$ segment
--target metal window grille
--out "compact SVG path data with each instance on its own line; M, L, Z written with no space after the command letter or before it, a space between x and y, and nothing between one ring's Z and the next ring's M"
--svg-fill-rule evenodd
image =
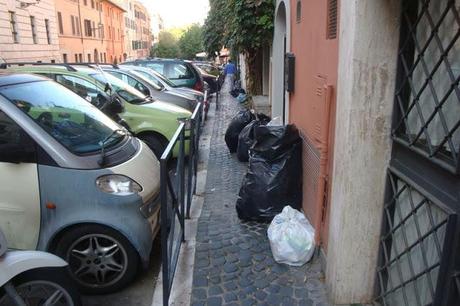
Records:
M380 241L380 256L377 271L377 287L378 295L375 301L383 305L413 306L436 305L442 305L441 300L445 298L445 289L450 280L446 276L447 267L452 250L453 240L456 234L456 215L433 200L419 190L400 173L393 169L389 172L387 201L384 206L384 216L382 233Z
M327 33L327 39L335 39L337 36L337 30L338 24L337 26L338 18L338 0L329 0L328 2Z
M395 100L395 119L392 133L395 141L407 147L453 173L460 173L460 91L459 87L460 73L460 0L441 0L437 1L423 0L404 0L403 5L401 23L401 36L398 63L398 77Z

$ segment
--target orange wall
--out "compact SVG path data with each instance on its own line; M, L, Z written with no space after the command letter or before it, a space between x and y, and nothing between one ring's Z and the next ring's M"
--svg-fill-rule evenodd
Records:
M98 55L105 52L106 47L102 37L102 33L96 31L94 37L89 37L85 35L84 20L87 19L94 23L96 28L101 20L101 13L95 8L91 8L91 1L87 1L87 5L83 5L83 1L80 1L80 8L77 1L63 0L55 1L56 11L56 21L58 24L58 12L61 13L62 18L63 34L59 33L59 26L57 25L58 29L60 49L61 56L66 54L69 62L75 62L76 60L75 55L79 56L81 53L83 61L88 61L88 55L90 55L92 61L94 61L94 52L97 51ZM71 15L72 16L78 17L80 22L80 33L72 33Z
M303 207L307 216L317 230L321 228L322 233L317 236L317 240L322 238L323 244L327 242L324 238L327 231L327 219L326 226L321 227L321 210L323 199L321 195L312 194L315 189L319 193L324 189L328 190L331 183L329 178L328 185L324 186L314 181L312 173L319 171L320 176L328 175L332 168L332 157L333 133L326 133L334 130L335 114L335 94L337 82L338 56L338 39L326 39L328 1L302 1L301 19L298 23L296 19L297 0L291 0L291 52L295 54L295 92L290 94L289 107L289 121L297 126L301 132L306 143L310 143L319 153L323 166L318 168L319 164L313 165L311 161L314 150L309 152L304 144L304 170ZM326 106L328 98L331 104L330 117ZM332 118L332 122L328 121Z
M124 45L125 32L124 27L124 11L117 6L113 4L109 1L103 1L103 20L105 31L105 39L107 54L107 62L115 63L115 57L117 63L123 61Z

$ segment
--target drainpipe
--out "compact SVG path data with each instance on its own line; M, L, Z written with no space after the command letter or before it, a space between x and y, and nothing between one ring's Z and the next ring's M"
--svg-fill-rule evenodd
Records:
M79 21L79 25L78 25L80 29L81 44L82 48L82 60L84 60L85 54L84 42L83 33L81 25L81 13L80 4L80 0L77 1L78 5L78 9Z

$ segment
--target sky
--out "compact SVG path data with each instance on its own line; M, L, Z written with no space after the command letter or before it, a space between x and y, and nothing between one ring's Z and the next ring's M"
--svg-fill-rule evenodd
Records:
M158 12L163 19L164 23L166 29L176 27L181 27L189 25L193 23L203 23L207 15L209 8L209 4L208 0L141 0L150 12Z

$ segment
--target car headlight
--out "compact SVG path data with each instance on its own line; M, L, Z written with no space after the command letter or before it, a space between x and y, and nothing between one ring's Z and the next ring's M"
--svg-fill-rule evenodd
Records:
M142 187L136 182L127 176L113 174L115 175L105 175L97 178L96 183L97 187L102 191L106 193L123 196L129 195L136 194L142 191Z

